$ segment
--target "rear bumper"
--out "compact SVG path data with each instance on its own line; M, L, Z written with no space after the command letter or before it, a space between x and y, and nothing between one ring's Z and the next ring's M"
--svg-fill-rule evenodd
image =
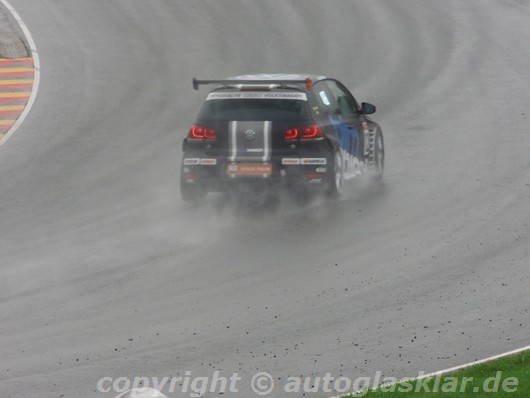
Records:
M193 185L200 185L209 192L233 190L242 185L268 188L272 187L297 188L301 186L326 188L328 184L331 165L330 157L280 157L274 158L269 162L232 162L226 159L219 159L203 157L192 157L188 155L183 158L181 173L182 183Z

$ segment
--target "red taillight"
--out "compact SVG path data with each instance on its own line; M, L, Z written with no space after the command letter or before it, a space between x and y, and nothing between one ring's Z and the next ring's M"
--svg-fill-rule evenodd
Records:
M306 126L308 127L295 128L291 128L285 131L284 135L284 139L289 141L301 139L305 140L318 139L323 138L323 134L320 126L316 125Z
M298 138L299 134L299 130L297 128L293 128L285 131L284 138L286 140L295 140Z
M215 130L204 127L203 126L193 125L189 132L188 137L194 139L216 139L216 134Z
M303 133L301 138L304 139L311 139L322 138L323 136L320 127L317 125L312 125L314 126L309 126L304 128Z

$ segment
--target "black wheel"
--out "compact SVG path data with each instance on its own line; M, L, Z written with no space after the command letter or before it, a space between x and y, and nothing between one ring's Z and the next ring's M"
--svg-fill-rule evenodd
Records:
M370 157L369 162L371 173L374 179L380 179L383 177L385 161L385 153L383 136L379 128L376 132L370 134L374 134L370 142Z
M207 191L201 184L196 182L192 184L184 181L184 177L181 177L180 187L181 191L181 196L183 200L188 203L196 204L200 203L204 201L207 195Z
M326 193L329 198L337 199L343 194L344 188L344 176L343 159L341 154L339 150L337 150L334 156L332 173L330 173L330 177L329 186L327 189Z

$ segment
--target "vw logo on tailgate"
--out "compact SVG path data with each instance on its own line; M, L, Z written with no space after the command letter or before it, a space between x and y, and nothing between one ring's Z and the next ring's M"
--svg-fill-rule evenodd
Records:
M245 131L245 135L247 139L247 140L251 141L252 140L256 137L256 132L254 130L250 129Z

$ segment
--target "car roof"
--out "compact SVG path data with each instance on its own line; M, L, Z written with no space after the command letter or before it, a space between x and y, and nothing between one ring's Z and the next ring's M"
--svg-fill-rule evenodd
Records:
M200 85L209 84L215 84L219 86L212 91L223 89L230 89L234 90L248 89L253 87L260 88L267 86L272 89L279 88L292 88L310 90L313 84L325 79L325 76L313 74L293 73L289 74L251 74L235 76L220 80L200 80L193 77L193 87L197 90Z
M227 78L230 80L243 80L241 81L250 80L283 80L288 81L290 80L295 81L304 80L308 78L314 83L321 80L326 79L326 77L321 75L311 74L298 73L298 74L293 73L291 74L256 74L240 75Z

